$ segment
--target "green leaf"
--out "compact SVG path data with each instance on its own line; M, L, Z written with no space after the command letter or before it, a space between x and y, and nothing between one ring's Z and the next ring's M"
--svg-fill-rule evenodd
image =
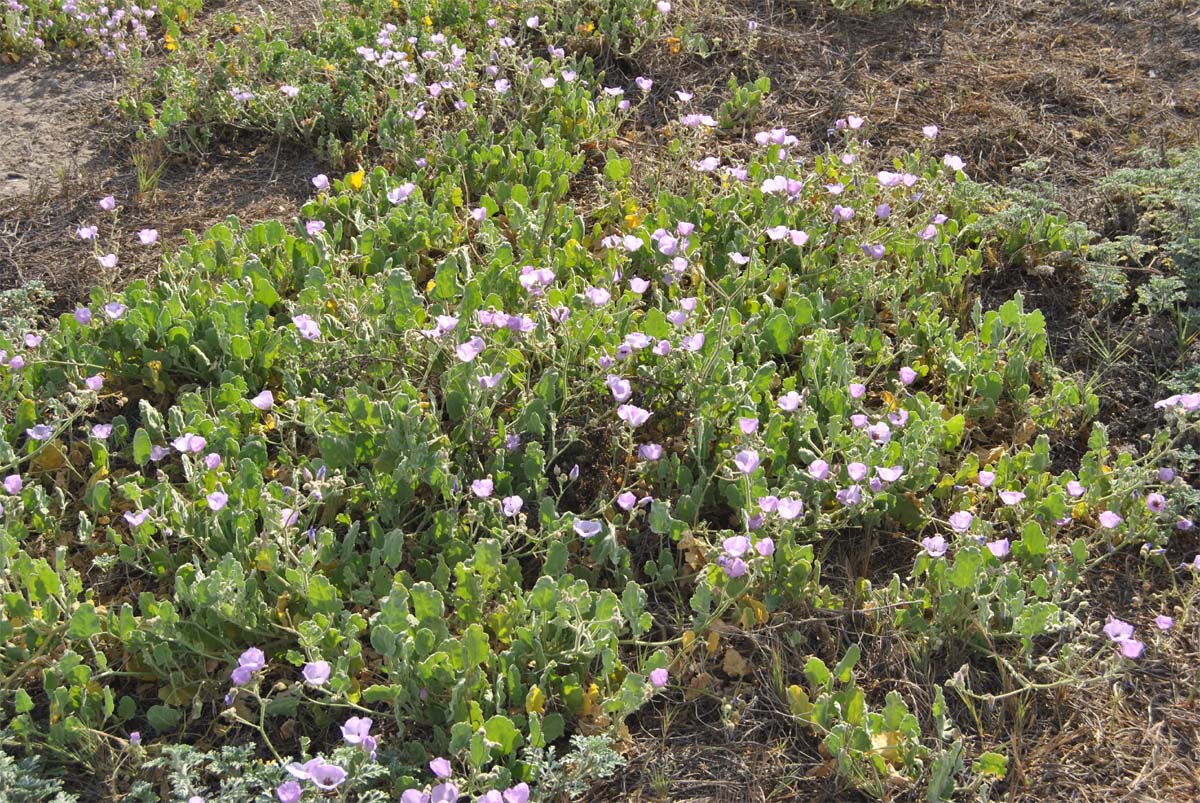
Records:
M804 669L805 675L814 686L827 689L831 686L832 676L826 665L820 658L813 656L807 662Z
M152 441L148 432L143 428L139 427L135 433L132 444L134 461L139 465L144 465L149 462L152 448Z
M67 637L76 640L85 640L102 632L101 622L92 603L84 603L73 613L67 632Z
M1044 533L1040 525L1034 521L1029 521L1022 530L1022 543L1027 553L1033 557L1039 557L1047 554L1047 541Z
M174 708L159 704L150 707L147 712L147 717L151 725L156 731L163 732L173 729L177 726L181 718L180 712Z
M484 730L488 741L498 745L503 756L513 752L521 740L521 735L511 720L507 717L500 715L496 715L485 721Z
M858 661L861 655L861 648L856 644L852 644L847 650L845 654L834 669L833 674L840 682L845 683L850 681L852 670Z
M14 703L16 713L21 714L29 712L35 707L32 699L26 690L19 688L16 690Z
M462 639L465 667L474 667L487 663L491 654L489 641L486 633L479 624L472 624L467 630Z
M991 775L998 779L1003 779L1007 771L1007 757L999 753L993 752L984 752L976 761L974 766L977 772L987 775Z

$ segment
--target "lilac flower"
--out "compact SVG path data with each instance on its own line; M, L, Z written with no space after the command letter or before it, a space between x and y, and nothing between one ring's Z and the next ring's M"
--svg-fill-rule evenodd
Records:
M260 411L268 411L273 408L274 400L273 393L269 390L263 390L250 400L250 404Z
M105 211L114 211L116 207L115 197L113 195L109 195L102 198L98 202L98 206Z
M102 374L98 374L85 378L84 384L87 389L93 391L99 391L103 388L104 378Z
M430 796L430 803L456 803L458 798L459 790L453 783L445 783L434 787L431 791Z
M794 497L786 497L779 500L777 510L779 517L785 520L793 520L799 517L803 513L804 505L802 500Z
M899 371L899 377L902 384L906 385L910 385L917 379L917 372L909 366L902 366Z
M21 371L25 365L25 361L23 357L19 355L14 355L9 361L8 366L13 371Z
M879 477L886 483L892 483L899 479L902 475L904 470L902 466L898 465L889 467L877 467L876 471Z
M328 680L331 674L331 667L329 663L323 660L316 661L307 663L302 671L302 676L307 684L317 687L324 685Z
M635 494L629 491L625 491L618 495L616 502L621 509L627 511L631 510L637 503L637 498Z
M948 547L947 543L943 537L938 535L922 539L922 544L927 554L933 557L941 557L945 555Z
M321 336L321 332L318 324L312 317L307 314L300 314L292 318L292 322L304 339L313 340Z
M886 246L883 244L862 244L861 249L865 255L875 260L880 260L886 255Z
M634 428L639 427L646 423L650 416L649 411L631 404L623 404L617 408L618 417Z
M576 533L583 538L590 538L600 533L603 527L602 522L576 518L573 527Z
M109 319L114 321L118 319L124 314L127 309L125 305L119 302L113 301L105 304L102 309L104 313Z
M644 241L639 237L632 234L625 234L621 239L621 243L627 253L633 253L639 250L644 245Z
M1085 493L1086 489L1081 483L1076 480L1071 480L1066 484L1066 489L1071 496L1076 498L1081 496Z
M147 519L149 515L149 510L142 510L135 513L131 511L126 511L122 516L131 528L140 527Z
M593 306L598 307L602 306L610 300L611 296L610 292L602 288L590 287L585 291L584 295Z
M761 462L759 454L756 450L748 449L739 452L734 459L735 464L742 473L751 474L757 469Z
M1164 511L1166 507L1166 498L1160 493L1154 492L1147 495L1145 504L1148 510L1155 513L1160 513Z
M945 166L956 172L961 172L965 166L965 162L959 157L955 155L947 154L944 157L943 162Z
M816 459L808 466L808 471L811 476L818 481L822 481L828 478L830 474L830 467L827 461L820 459Z
M299 92L299 88L291 85L284 84L279 87L279 92L289 98L294 98L298 96Z
M851 207L844 207L840 205L834 205L833 210L834 222L847 222L853 218L855 214L855 210Z
M704 333L697 333L683 338L680 344L680 349L689 352L695 352L703 348L705 341L705 337Z
M992 471L980 470L977 475L977 481L980 486L984 488L988 488L991 487L995 480L996 476Z
M240 655L238 660L239 666L246 667L252 672L261 670L265 667L266 663L265 655L261 649L255 647L251 647L246 650Z
M232 671L230 681L233 686L242 686L249 682L253 673L248 667L239 666Z
M218 490L206 495L208 507L214 512L218 512L224 508L228 501L228 495L222 491Z
M875 210L876 217L881 220L885 220L889 218L891 214L891 205L884 203L877 206Z
M323 191L329 187L329 178L324 174L318 174L311 179L311 182L317 191Z
M1009 491L1001 491L999 495L1004 504L1011 506L1017 504L1025 498L1024 492L1008 490Z
M138 233L138 237L141 244L147 246L152 245L158 241L158 231L155 229L146 228L140 230Z
M1109 529L1114 529L1122 522L1122 518L1114 512L1106 510L1099 514L1099 521L1102 527Z
M873 443L878 444L883 444L889 442L891 435L891 429L886 423L881 421L869 426L865 428L866 433Z
M346 743L353 745L361 744L365 738L369 735L370 728L373 723L372 719L368 717L360 717L354 716L349 718L341 727L341 732Z
M97 257L98 264L107 269L115 268L118 263L118 258L113 252Z
M403 792L401 796L401 803L430 803L430 795L422 792L416 789L408 789Z
M887 419L894 427L899 428L903 427L907 422L909 415L908 411L904 409L898 409L887 414Z
M98 230L96 226L92 225L93 226L86 226L78 228L76 233L79 238L85 240L95 240L98 234Z
M662 455L663 450L661 445L654 443L640 445L638 452L640 458L649 461L657 461Z
M1191 519L1181 518L1176 522L1176 528L1181 531L1189 531L1195 526Z
M482 338L478 336L475 336L466 342L459 345L456 349L456 355L461 362L467 363L473 361L484 349L486 345Z
M479 498L486 498L492 495L494 488L494 484L491 478L484 478L472 481L471 486L472 493Z
M1161 630L1165 631L1171 629L1174 624L1174 619L1167 615L1158 615L1155 619L1155 625Z
M938 125L927 125L922 127L922 132L925 138L933 140L938 136L939 130Z
M452 768L450 762L445 758L439 757L429 761L429 767L432 773L439 779L447 779L452 773Z
M744 435L752 434L757 431L759 422L757 418L740 417L738 421L739 429Z
M766 495L768 496L758 497L759 509L765 513L774 513L777 509L780 501L778 497L774 495Z
M852 485L846 488L836 491L835 497L840 504L847 507L859 504L862 500L863 495L862 488L857 485Z
M140 731L132 731L129 736L128 740L131 747L140 744L141 740L141 736Z
M1118 642L1127 640L1132 638L1134 630L1132 625L1120 619L1110 619L1103 628L1104 633L1112 640Z
M755 545L755 550L763 557L769 557L774 554L775 546L773 539L768 537L759 540Z
M323 762L310 769L310 780L319 788L326 791L334 789L346 779L347 775L345 770L335 765Z
M318 220L308 220L305 225L306 231L309 236L314 236L316 235L325 229L325 225L324 221Z
M924 240L931 240L937 235L937 229L933 224L927 226L918 233L919 237Z
M79 306L74 312L74 319L82 326L86 326L90 324L93 316L91 310L85 306Z
M99 440L106 440L112 433L113 429L113 425L109 423L104 424L97 424L92 427L91 432L93 437Z
M470 217L476 222L481 222L487 218L488 213L486 207L478 207L471 210Z
M501 507L503 515L510 518L517 517L523 506L523 499L518 495L504 497L501 501Z
M1169 484L1175 479L1175 472L1173 468L1164 466L1158 469L1158 476L1161 482Z
M973 515L968 511L959 511L949 516L949 522L952 529L958 533L963 533L969 528L973 520Z
M1120 651L1125 658L1136 659L1143 653L1145 646L1143 642L1133 639L1129 639L1119 642Z
M311 780L311 770L324 762L319 758L314 758L302 764L295 762L285 765L285 770L294 777L300 780Z
M746 536L732 536L723 540L723 548L726 554L733 558L740 558L750 550L751 546L750 539Z
M743 576L748 568L747 563L740 558L732 558L722 555L718 560L718 564L727 576L733 579Z
M150 457L153 462L158 462L166 458L169 454L169 448L156 444L151 447Z
M303 792L302 787L294 780L288 780L277 788L276 793L280 803L298 803L301 799Z
M988 542L986 546L990 553L995 557L999 559L1004 557L1009 554L1011 545L1008 538L1004 538L996 541Z
M860 383L851 383L848 387L849 395L854 399L861 399L864 395L866 391L865 385Z
M11 474L4 479L3 484L5 491L10 495L16 495L20 493L24 485L22 477L17 474Z
M729 252L728 256L731 261L739 266L743 266L749 263L750 259L751 258L738 252Z
M795 391L790 391L778 399L778 405L780 409L786 412L791 412L797 410L803 400L800 394Z
M866 465L860 462L852 462L847 465L847 471L848 475L852 481L857 482L861 481L866 475L868 469Z
M510 434L506 435L505 444L505 448L509 451L514 451L520 447L521 441L520 435L511 432Z
M37 441L47 441L53 434L53 428L44 424L38 424L25 430L27 436L31 439Z
M488 375L483 375L478 378L478 382L481 388L488 389L493 389L499 385L505 374L502 370L494 374Z

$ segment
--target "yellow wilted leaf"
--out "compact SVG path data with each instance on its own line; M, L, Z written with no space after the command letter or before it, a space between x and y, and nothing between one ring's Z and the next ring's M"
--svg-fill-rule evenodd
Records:
M431 17L428 15L426 15L423 20L424 25L427 27L432 27L433 23Z
M434 289L436 285L436 281L434 279L430 279L425 288L426 293L431 293Z
M1072 518L1077 520L1086 517L1087 513L1087 505L1083 502L1079 502L1072 508L1071 513Z
M874 752L881 756L886 763L896 767L900 762L899 746L901 741L901 734L896 731L887 731L871 735L871 741Z
M666 38L666 42L670 54L678 54L681 49L681 40L677 37L671 36Z
M897 405L896 399L889 391L884 390L880 392L882 398L889 410L895 410Z
M809 697L806 691L798 685L793 684L787 688L787 696L791 713L799 718L807 720L812 711L813 707Z
M714 655L719 648L720 642L720 634L715 631L710 631L707 637L706 648L709 655Z
M767 622L769 615L765 605L760 601L751 597L746 597L745 599L749 606L753 609L757 621L761 624Z
M681 639L682 645L684 651L688 650L695 640L695 632L688 630L683 632Z
M350 174L348 178L351 188L357 191L361 189L363 185L365 177L365 170L361 169L351 174Z
M329 313L336 315L339 309L337 302L333 298L327 300L325 307Z
M544 713L545 705L545 697L539 686L535 684L528 692L525 703L525 708L528 713Z
M62 468L66 463L66 458L60 446L60 440L45 445L34 457L31 464L36 471L53 471Z
M582 716L587 718L591 716L600 692L597 684L592 683L583 696Z
M749 662L736 650L731 647L726 650L722 666L724 672L732 677L742 677L750 673L752 668Z
M1101 468L1102 473L1106 474L1111 473L1112 469L1111 467L1106 465L1102 465Z
M164 43L166 50L170 51L174 51L177 49L177 45L176 41L172 35L168 33L164 37Z
M108 476L109 472L107 468L103 467L99 469L92 475L87 484L88 488L93 487L98 482Z

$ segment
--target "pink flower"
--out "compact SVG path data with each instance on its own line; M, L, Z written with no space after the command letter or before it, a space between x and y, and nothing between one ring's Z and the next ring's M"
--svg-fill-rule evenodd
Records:
M439 757L430 761L429 766L430 770L437 778L442 779L448 778L452 773L452 768L450 763L445 757Z
M486 344L481 337L475 336L468 341L459 345L456 349L456 355L461 362L467 363L473 361L484 349Z
M1143 652L1145 647L1144 643L1138 640L1128 639L1123 641L1119 642L1120 650L1123 656L1127 658L1134 659L1138 658Z
M758 428L759 422L757 418L741 417L738 422L740 431L744 434L747 435L754 433Z
M1155 618L1155 625L1161 630L1165 631L1171 629L1174 624L1174 620L1172 617L1165 615L1160 615Z
M576 518L574 522L573 528L578 535L583 538L588 538L593 537L601 532L603 526L601 522Z
M1127 622L1119 619L1110 619L1103 628L1104 633L1112 640L1117 642L1126 640L1132 637L1133 631L1133 626Z
M228 495L219 490L208 494L206 498L209 507L213 512L218 512L224 508L228 501Z
M909 366L902 366L899 372L900 381L905 385L910 385L917 379L917 372Z
M943 161L945 166L956 172L961 172L965 166L965 162L959 157L955 155L946 154Z
M116 255L112 253L109 253L105 255L97 257L98 264L107 269L115 268L118 263L118 259Z
M952 529L956 532L961 533L966 531L970 526L973 520L973 515L968 511L959 511L949 516L949 522Z
M141 229L138 233L138 237L141 244L147 246L152 245L158 241L158 231L155 229L145 228L147 229Z
M274 400L273 393L269 390L263 390L250 400L250 404L260 411L268 411L273 408Z
M485 478L472 481L471 486L472 493L479 498L486 498L491 496L493 492L494 486L493 482L491 478Z
M329 178L324 174L318 174L311 179L311 183L313 184L314 188L320 191L327 189L329 186Z
M650 672L650 679L653 686L657 688L662 688L667 684L669 677L668 669L662 668L656 668Z
M827 479L830 473L830 467L827 461L821 459L817 459L810 464L808 468L809 474L815 479L821 481Z
M1122 522L1122 518L1114 512L1106 510L1099 514L1098 520L1101 526L1107 529L1114 529Z
M980 486L984 488L990 488L996 479L996 474L990 471L980 470L977 475L977 481Z
M1026 495L1022 492L1009 490L1007 491L1001 491L999 495L1001 499L1005 504L1010 506L1015 505L1024 499Z
M927 125L922 127L922 132L925 138L932 140L936 138L939 133L939 129L937 125Z
M1010 550L1010 542L1008 538L1004 538L999 540L987 543L986 546L993 556L997 558L1002 558L1009 554Z
M113 211L116 207L115 197L113 195L109 195L102 198L98 201L98 206L105 211Z

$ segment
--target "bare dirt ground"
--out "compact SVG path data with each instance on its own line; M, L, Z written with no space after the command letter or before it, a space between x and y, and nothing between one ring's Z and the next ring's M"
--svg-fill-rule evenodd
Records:
M115 104L118 89L113 79L78 65L5 67L0 73L0 120L13 120L14 127L0 129L0 175L10 177L0 183L0 291L41 280L56 297L49 314L68 309L96 283L122 283L157 272L162 256L184 243L187 229L199 232L233 214L245 221L291 217L312 190L308 180L322 169L309 153L268 139L247 137L222 141L212 152L183 158L143 151L141 178L132 153L138 146L121 126ZM98 246L120 258L114 276L100 267L95 258ZM118 226L96 205L100 197L112 194L119 204ZM78 239L76 228L99 224L102 241L97 245ZM158 229L160 240L153 248L139 245L135 233L142 228ZM162 166L156 181L146 179ZM119 236L112 242L106 237L115 230Z

